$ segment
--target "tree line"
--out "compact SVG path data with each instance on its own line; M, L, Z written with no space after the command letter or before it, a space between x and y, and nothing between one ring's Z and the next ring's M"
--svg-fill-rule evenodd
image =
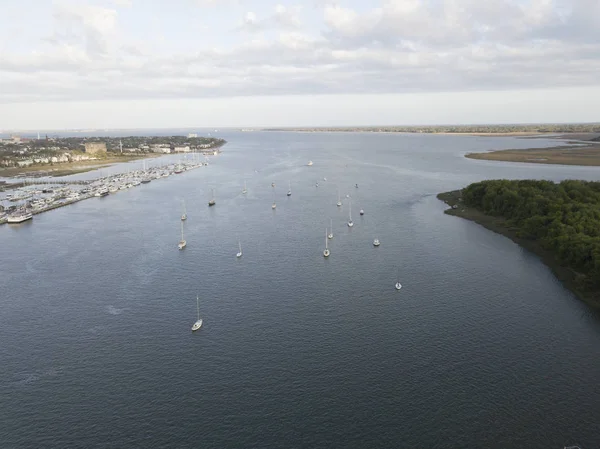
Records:
M575 282L578 288L586 292L600 293L600 182L591 182L575 180L568 180L557 183L549 181L523 180L488 180L469 185L462 192L462 200L465 205L476 208L485 214L505 218L508 225L516 228L519 237L538 241L544 249L551 251L562 266L572 269L575 273Z

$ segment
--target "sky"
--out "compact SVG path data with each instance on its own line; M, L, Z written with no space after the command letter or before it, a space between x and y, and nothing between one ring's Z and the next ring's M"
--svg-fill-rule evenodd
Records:
M600 98L600 0L77 0L0 0L0 130L201 127L328 126L567 122L598 122Z

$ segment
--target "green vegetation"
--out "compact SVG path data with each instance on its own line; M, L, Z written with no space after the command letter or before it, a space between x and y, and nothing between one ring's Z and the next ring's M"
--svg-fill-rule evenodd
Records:
M600 132L600 123L584 123L582 124L508 124L466 125L442 125L420 126L381 126L337 127L318 127L265 129L265 131L286 131L331 132L341 131L350 132L393 132L416 133L455 133L459 134L463 133L470 134L512 134L527 133L531 134L546 133L595 133Z
M502 180L490 180L472 184L461 191L460 197L452 210L457 216L471 208L495 220L495 226L504 226L507 235L514 234L516 240L534 243L527 248L538 252L563 281L584 299L596 306L600 306L600 182L592 182L569 180L557 184L550 181L520 180L516 181Z

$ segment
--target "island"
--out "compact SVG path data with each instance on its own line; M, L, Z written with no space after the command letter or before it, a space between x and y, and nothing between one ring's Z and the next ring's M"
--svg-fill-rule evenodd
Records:
M445 213L473 221L492 231L504 235L541 258L563 284L592 307L600 308L600 182L568 180L559 183L535 180L488 180L472 184L461 190L438 194L438 198L451 207Z
M512 149L475 153L467 153L465 157L473 159L498 161L552 164L569 165L600 166L600 133L580 133L578 134L553 136L553 138L567 140L568 145L563 144L545 148Z
M48 137L33 139L22 138L16 134L7 139L0 139L0 177L17 177L21 176L36 177L49 176L58 177L92 170L117 163L175 153L193 153L214 154L225 144L225 140L209 137L185 136L139 136L117 137Z

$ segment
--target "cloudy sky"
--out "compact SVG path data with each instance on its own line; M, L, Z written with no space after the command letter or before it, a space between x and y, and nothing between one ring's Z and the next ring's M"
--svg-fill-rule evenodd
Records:
M600 0L84 0L0 0L0 129L208 126L309 126L460 123L487 123L599 121L600 87Z

